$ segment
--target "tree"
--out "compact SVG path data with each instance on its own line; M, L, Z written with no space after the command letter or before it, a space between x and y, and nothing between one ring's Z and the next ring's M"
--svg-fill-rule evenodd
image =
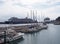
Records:
M47 18L44 19L45 22L45 20L49 20L51 19L47 17Z
M11 17L11 18L7 20L11 21L16 20L19 18L15 17Z
M56 18L56 21L60 21L60 16Z

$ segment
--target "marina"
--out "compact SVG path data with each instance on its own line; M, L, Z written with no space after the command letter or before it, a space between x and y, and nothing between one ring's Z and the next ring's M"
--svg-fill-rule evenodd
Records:
M3 27L5 26L0 27L0 34L1 32L0 37L0 43L6 43L17 40L17 39L22 38L23 38L23 34L24 35L23 33L32 33L37 32L40 30L42 30L46 28L47 30L47 25L45 25L42 23L32 23L34 24L29 24L25 25L27 24L23 25L11 25L7 24L10 26L7 26ZM24 32L22 33L19 32Z
M60 44L59 40L60 41L59 37L60 38L60 34L59 34L60 33L60 30L59 29L60 29L60 25L54 25L54 24L47 24L48 25L48 28L47 29L43 29L43 30L34 33L26 33L24 34L23 39L18 39L19 40L13 41L13 42L9 42L9 44ZM53 33L53 34L52 34ZM24 39L24 40L23 40Z
M60 44L60 25L48 24L48 27L50 27L46 30L42 30L38 32L34 33L29 33L31 34L25 33L24 36L24 40L19 39L19 40L12 42L8 43L11 44Z
M60 0L0 0L0 44L60 44Z

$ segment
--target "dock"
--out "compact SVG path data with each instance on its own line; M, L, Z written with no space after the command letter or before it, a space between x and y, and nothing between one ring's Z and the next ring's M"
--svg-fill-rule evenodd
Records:
M47 29L48 26L43 24L44 23L34 23L30 24L20 25L11 25L7 27L8 26L5 27L0 27L0 29L4 29L5 28L6 31L6 28L10 28L16 31L17 32L29 33L30 32L36 32L40 30Z

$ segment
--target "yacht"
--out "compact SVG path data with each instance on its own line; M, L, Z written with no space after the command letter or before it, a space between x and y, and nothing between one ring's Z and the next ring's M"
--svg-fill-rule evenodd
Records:
M15 31L11 29L6 30L6 34L5 32L6 35L4 35L0 36L0 44L3 43L4 43L7 42L5 43L17 40L21 38L23 38L24 34L25 33L19 33L21 32L18 33ZM5 38L4 39L4 37L5 37ZM5 41L4 42L4 40L5 40Z

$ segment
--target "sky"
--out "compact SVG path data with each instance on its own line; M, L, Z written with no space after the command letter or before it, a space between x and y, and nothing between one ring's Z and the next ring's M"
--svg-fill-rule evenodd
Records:
M11 17L25 18L27 15L30 19L31 17L31 11L34 11L35 16L38 16L37 17L38 20L42 20L46 17L52 18L50 19L53 20L57 18L59 15L60 17L60 0L0 0L0 21L5 21ZM37 15L36 15L36 11L37 11Z

